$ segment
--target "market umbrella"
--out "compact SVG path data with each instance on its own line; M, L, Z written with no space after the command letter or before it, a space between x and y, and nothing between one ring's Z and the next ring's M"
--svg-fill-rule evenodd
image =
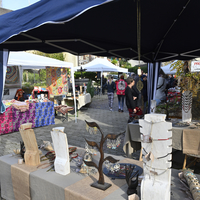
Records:
M189 59L195 56L199 56L200 48L198 31L195 31L197 26L196 21L200 18L200 14L199 10L200 2L192 0L164 0L166 1L154 0L86 0L82 1L78 0L42 0L28 7L2 15L0 18L1 29L0 30L0 48L15 51L36 49L48 53L53 53L66 51L76 55L92 54L102 56L112 56L136 59L138 58L137 15L137 2L139 1L141 5L140 14L141 12L141 22L139 26L141 26L141 60L148 62L153 62L170 60L175 59Z
M0 21L1 26L0 33L0 49L6 49L14 51L25 50L39 50L48 53L53 53L66 51L76 55L92 54L102 56L113 56L132 59L138 59L138 54L140 59L146 62L153 63L175 59L190 59L199 55L200 48L198 31L195 31L196 25L196 21L200 16L199 8L200 2L192 0L168 0L166 1L154 0L86 0L82 1L78 0L42 0L30 6L1 16ZM141 21L139 17L141 13ZM141 5L140 10L138 6Z
M127 69L120 67L116 66L107 60L108 59L97 58L88 63L84 65L79 66L74 68L74 72L75 71L82 69L86 70L88 72L101 72L101 94L102 92L102 76L103 72L119 72L128 73L128 69Z

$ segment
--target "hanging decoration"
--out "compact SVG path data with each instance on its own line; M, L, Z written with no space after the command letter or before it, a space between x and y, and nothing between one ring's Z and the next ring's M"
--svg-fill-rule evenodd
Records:
M182 95L182 108L186 114L187 113L190 111L190 110L192 106L192 93L191 92L187 93L185 91Z
M19 68L18 66L7 66L6 78L5 83L5 88L17 88L21 87L20 79Z
M70 79L70 69L66 68L52 67L46 67L47 85L47 89L49 89L51 95L67 95L69 88L69 80L67 79Z

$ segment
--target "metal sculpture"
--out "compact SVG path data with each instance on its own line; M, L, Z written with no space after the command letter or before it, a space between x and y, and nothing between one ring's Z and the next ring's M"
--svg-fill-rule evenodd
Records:
M105 159L104 156L103 145L107 139L111 140L115 140L123 133L117 134L119 135L112 134L108 134L105 136L100 128L97 123L93 122L89 122L85 121L88 126L92 128L96 128L100 131L101 135L101 140L99 144L93 141L89 141L85 139L88 145L94 147L95 147L99 150L100 154L100 156L99 165L97 166L94 162L90 161L84 161L85 164L90 167L94 167L98 170L99 174L99 180L91 185L91 186L99 189L104 190L108 189L111 185L112 184L107 183L106 184L104 180L103 169L103 165L104 161L108 160L109 162L114 163L118 162L120 160L117 160L110 156L107 156Z

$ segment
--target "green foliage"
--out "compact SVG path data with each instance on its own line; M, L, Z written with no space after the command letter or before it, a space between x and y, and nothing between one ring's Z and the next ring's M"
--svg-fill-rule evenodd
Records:
M118 62L117 59L113 59L111 62L112 64L117 65Z
M46 69L40 69L39 72L39 78L41 82L46 82Z
M128 67L128 71L131 72L135 72L133 73L137 74L137 70L139 67L138 65L137 65L133 67L129 66L131 67ZM149 72L148 71L148 69L147 65L142 65L140 66L141 70L145 73Z
M25 92L27 94L31 94L34 88L34 86L29 83L24 83L26 84L23 84L22 88Z
M191 61L182 61L178 60L178 61L172 63L170 67L172 70L176 69L177 71L176 73L177 77L181 77L180 86L182 91L190 91L196 94L200 87L200 73L194 72L196 73L186 72L186 67L191 65Z
M177 96L175 99L171 99L172 97L168 95L168 99L170 99L172 100L165 100L167 101L162 104L157 105L156 108L156 112L159 113L165 113L166 115L166 119L170 118L169 117L169 113L179 113L181 111L182 107L181 101L179 104Z
M87 93L90 93L91 97L92 99L94 95L94 88L92 84L92 80L89 80L88 84L87 85Z
M46 89L46 71L47 70L43 69L38 71L35 70L34 72L30 72L26 70L24 70L23 75L23 85L24 87L37 86L45 87Z
M120 67L125 68L131 68L131 64L124 59L122 59L118 62L120 62Z
M82 76L83 78L87 78L93 80L93 81L97 81L97 76L96 78L97 74L96 72L82 72ZM75 72L74 74L74 78L76 79L80 79L78 78L81 77L81 72Z
M63 53L55 53L49 54L38 51L33 51L33 53L39 55L47 57L52 58L59 60L64 61L64 58Z

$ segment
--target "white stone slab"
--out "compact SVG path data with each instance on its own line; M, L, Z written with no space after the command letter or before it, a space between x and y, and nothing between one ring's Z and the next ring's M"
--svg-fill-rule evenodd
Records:
M66 175L70 173L70 169L69 152L68 146L67 135L62 131L64 131L64 127L56 127L52 129L51 135L52 139L56 156L54 163L55 172L62 175Z

